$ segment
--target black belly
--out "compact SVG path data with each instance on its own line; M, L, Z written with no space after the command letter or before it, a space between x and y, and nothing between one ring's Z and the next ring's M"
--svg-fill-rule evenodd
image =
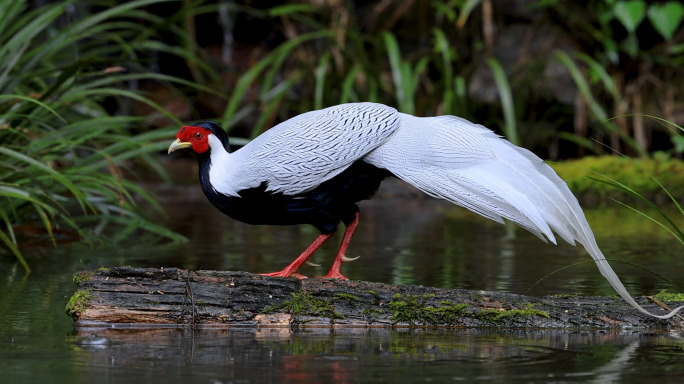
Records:
M206 182L202 183L203 191L213 205L230 217L249 224L262 225L282 225L311 224L325 235L335 231L340 221L347 225L353 221L358 210L356 202L371 198L385 177L392 176L389 171L375 167L359 160L340 174L310 191L294 195L267 192L265 182L258 187L240 191L240 197L229 197L218 193Z

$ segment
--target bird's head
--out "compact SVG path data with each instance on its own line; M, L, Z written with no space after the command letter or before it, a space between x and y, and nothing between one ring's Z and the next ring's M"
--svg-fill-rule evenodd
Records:
M224 130L219 124L209 121L203 121L195 124L182 126L179 130L176 136L176 140L172 142L168 149L168 153L181 149L189 148L197 154L202 154L210 150L212 145L222 145L227 152L228 150L228 138Z

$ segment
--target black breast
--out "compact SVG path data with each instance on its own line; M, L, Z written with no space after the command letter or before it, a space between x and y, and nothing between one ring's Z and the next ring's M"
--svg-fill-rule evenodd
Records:
M258 187L239 191L239 197L226 196L215 191L209 181L209 162L200 160L200 180L204 193L214 206L230 217L249 224L280 225L311 224L324 234L333 233L341 220L346 225L352 222L358 210L356 202L371 198L384 178L392 175L389 171L381 169L361 161L357 161L341 173L310 191L294 195L266 192L267 184L263 183Z

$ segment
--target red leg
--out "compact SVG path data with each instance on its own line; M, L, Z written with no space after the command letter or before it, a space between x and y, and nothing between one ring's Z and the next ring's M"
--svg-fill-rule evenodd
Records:
M299 278L303 278L306 277L297 273L298 268L309 259L312 254L327 240L333 235L331 234L326 235L322 234L317 238L316 238L312 244L299 256L290 264L281 271L277 272L261 274L265 276L280 277L288 277L294 275Z
M359 213L357 212L354 220L347 227L344 234L343 239L335 259L332 266L327 275L320 277L325 278L333 278L348 279L340 273L340 268L341 266L350 242L353 235L359 222Z

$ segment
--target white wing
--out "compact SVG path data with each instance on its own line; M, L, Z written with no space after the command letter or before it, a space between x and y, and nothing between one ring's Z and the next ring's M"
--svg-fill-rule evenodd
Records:
M241 177L253 179L256 183L267 182L267 191L295 194L310 190L340 173L387 140L397 128L399 119L398 113L394 108L372 103L357 103L340 105L299 115L272 128L239 151L246 150L241 165Z
M592 231L579 204L566 185L549 166L531 152L513 145L482 126L451 116L420 118L400 113L400 128L387 142L365 157L364 161L379 167L384 168L430 195L448 200L498 222L503 222L503 218L513 221L541 238L556 242L552 229L570 244L581 243L596 263L600 271L616 291L631 305L643 313L662 319L669 318L684 307L679 307L665 315L657 315L645 310L632 298L610 266L597 245Z

